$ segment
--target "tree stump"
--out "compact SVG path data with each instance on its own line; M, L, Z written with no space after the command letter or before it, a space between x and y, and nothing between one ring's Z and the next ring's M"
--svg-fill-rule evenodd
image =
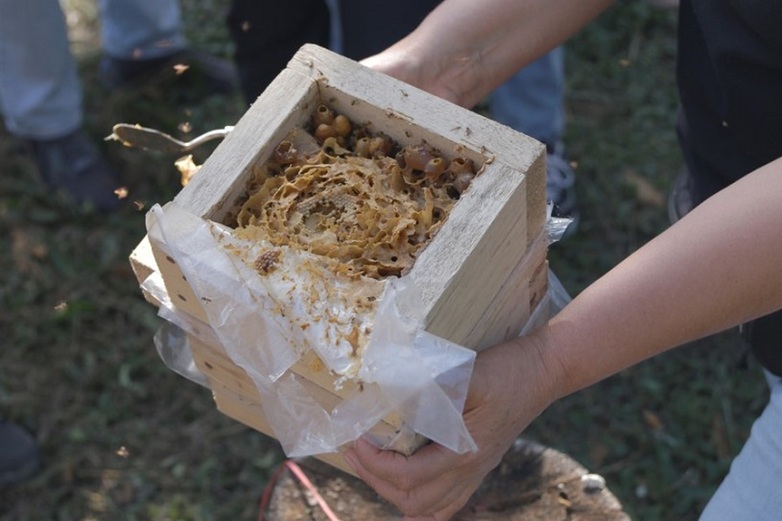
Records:
M454 517L453 521L540 521L630 521L618 500L609 490L600 476L593 474L565 454L530 441L519 439L504 457L501 463L485 480L465 508ZM362 481L311 458L298 462L301 468L340 521L397 520L401 518L400 513ZM329 519L310 492L289 472L285 472L274 487L265 517L266 521L293 521L300 520L325 521Z

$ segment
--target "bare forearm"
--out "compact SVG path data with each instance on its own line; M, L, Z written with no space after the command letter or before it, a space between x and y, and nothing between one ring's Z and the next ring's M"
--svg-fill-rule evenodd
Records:
M646 245L584 291L545 328L541 330L539 339L551 349L543 349L549 365L560 369L559 395L567 394L665 350L736 325L782 307L782 197L782 158L762 168L709 199L668 230Z
M366 61L371 66L384 71L383 59L390 57L395 64L387 72L469 108L519 69L567 39L611 4L613 0L487 0L480 2L469 0L444 0L422 23L414 32L383 53ZM406 64L404 68L394 68L399 59Z

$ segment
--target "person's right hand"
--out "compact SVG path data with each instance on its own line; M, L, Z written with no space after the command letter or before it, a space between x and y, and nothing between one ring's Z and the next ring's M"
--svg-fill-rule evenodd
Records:
M407 516L406 519L431 519L439 521L447 520L463 507L488 473L500 463L501 459L524 428L548 406L555 397L555 382L545 364L541 345L530 339L521 338L483 351L477 356L464 413L465 423L478 447L478 452L458 454L434 443L425 446L409 457L390 451L381 450L363 440L357 441L354 447L345 452L345 458L360 477Z

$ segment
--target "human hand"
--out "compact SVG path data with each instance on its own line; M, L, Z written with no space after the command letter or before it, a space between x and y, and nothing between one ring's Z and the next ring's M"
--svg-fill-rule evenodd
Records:
M364 59L360 63L379 72L386 74L442 98L455 103L460 103L459 93L454 89L455 84L441 83L441 76L435 72L439 69L432 63L424 64L421 59L422 54L401 42L396 45L377 54Z
M530 339L519 339L484 351L476 359L464 413L465 423L478 447L478 452L458 454L434 443L425 446L409 457L395 452L378 449L365 440L359 440L343 456L360 477L407 516L407 520L423 519L445 521L459 511L467 502L489 472L499 464L503 456L524 428L554 400L554 385L541 355L541 345Z

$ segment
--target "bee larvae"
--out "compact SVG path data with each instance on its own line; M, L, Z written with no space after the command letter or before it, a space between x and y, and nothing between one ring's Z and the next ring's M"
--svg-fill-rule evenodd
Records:
M334 122L335 116L334 112L325 105L320 105L314 113L312 117L313 125L317 128L319 125L324 124L330 125Z
M324 123L319 124L314 132L314 136L317 141L321 143L330 137L336 137L338 134L334 126Z
M473 172L465 171L456 175L454 179L453 186L460 194L464 192L469 186L474 176Z
M452 160L449 169L455 176L461 173L466 172L474 173L474 163L470 159L458 157Z
M435 157L428 161L424 168L424 172L428 179L432 181L436 181L442 174L445 171L446 163L444 159L440 157Z
M352 129L352 126L348 118L343 115L339 115L334 118L333 125L336 132L340 137L347 137L350 133Z
M369 151L372 156L377 157L384 157L388 155L391 150L392 144L389 138L382 136L377 136L370 138L369 147Z
M367 158L371 157L370 144L370 139L367 137L362 137L356 141L355 150L356 155L362 157Z

